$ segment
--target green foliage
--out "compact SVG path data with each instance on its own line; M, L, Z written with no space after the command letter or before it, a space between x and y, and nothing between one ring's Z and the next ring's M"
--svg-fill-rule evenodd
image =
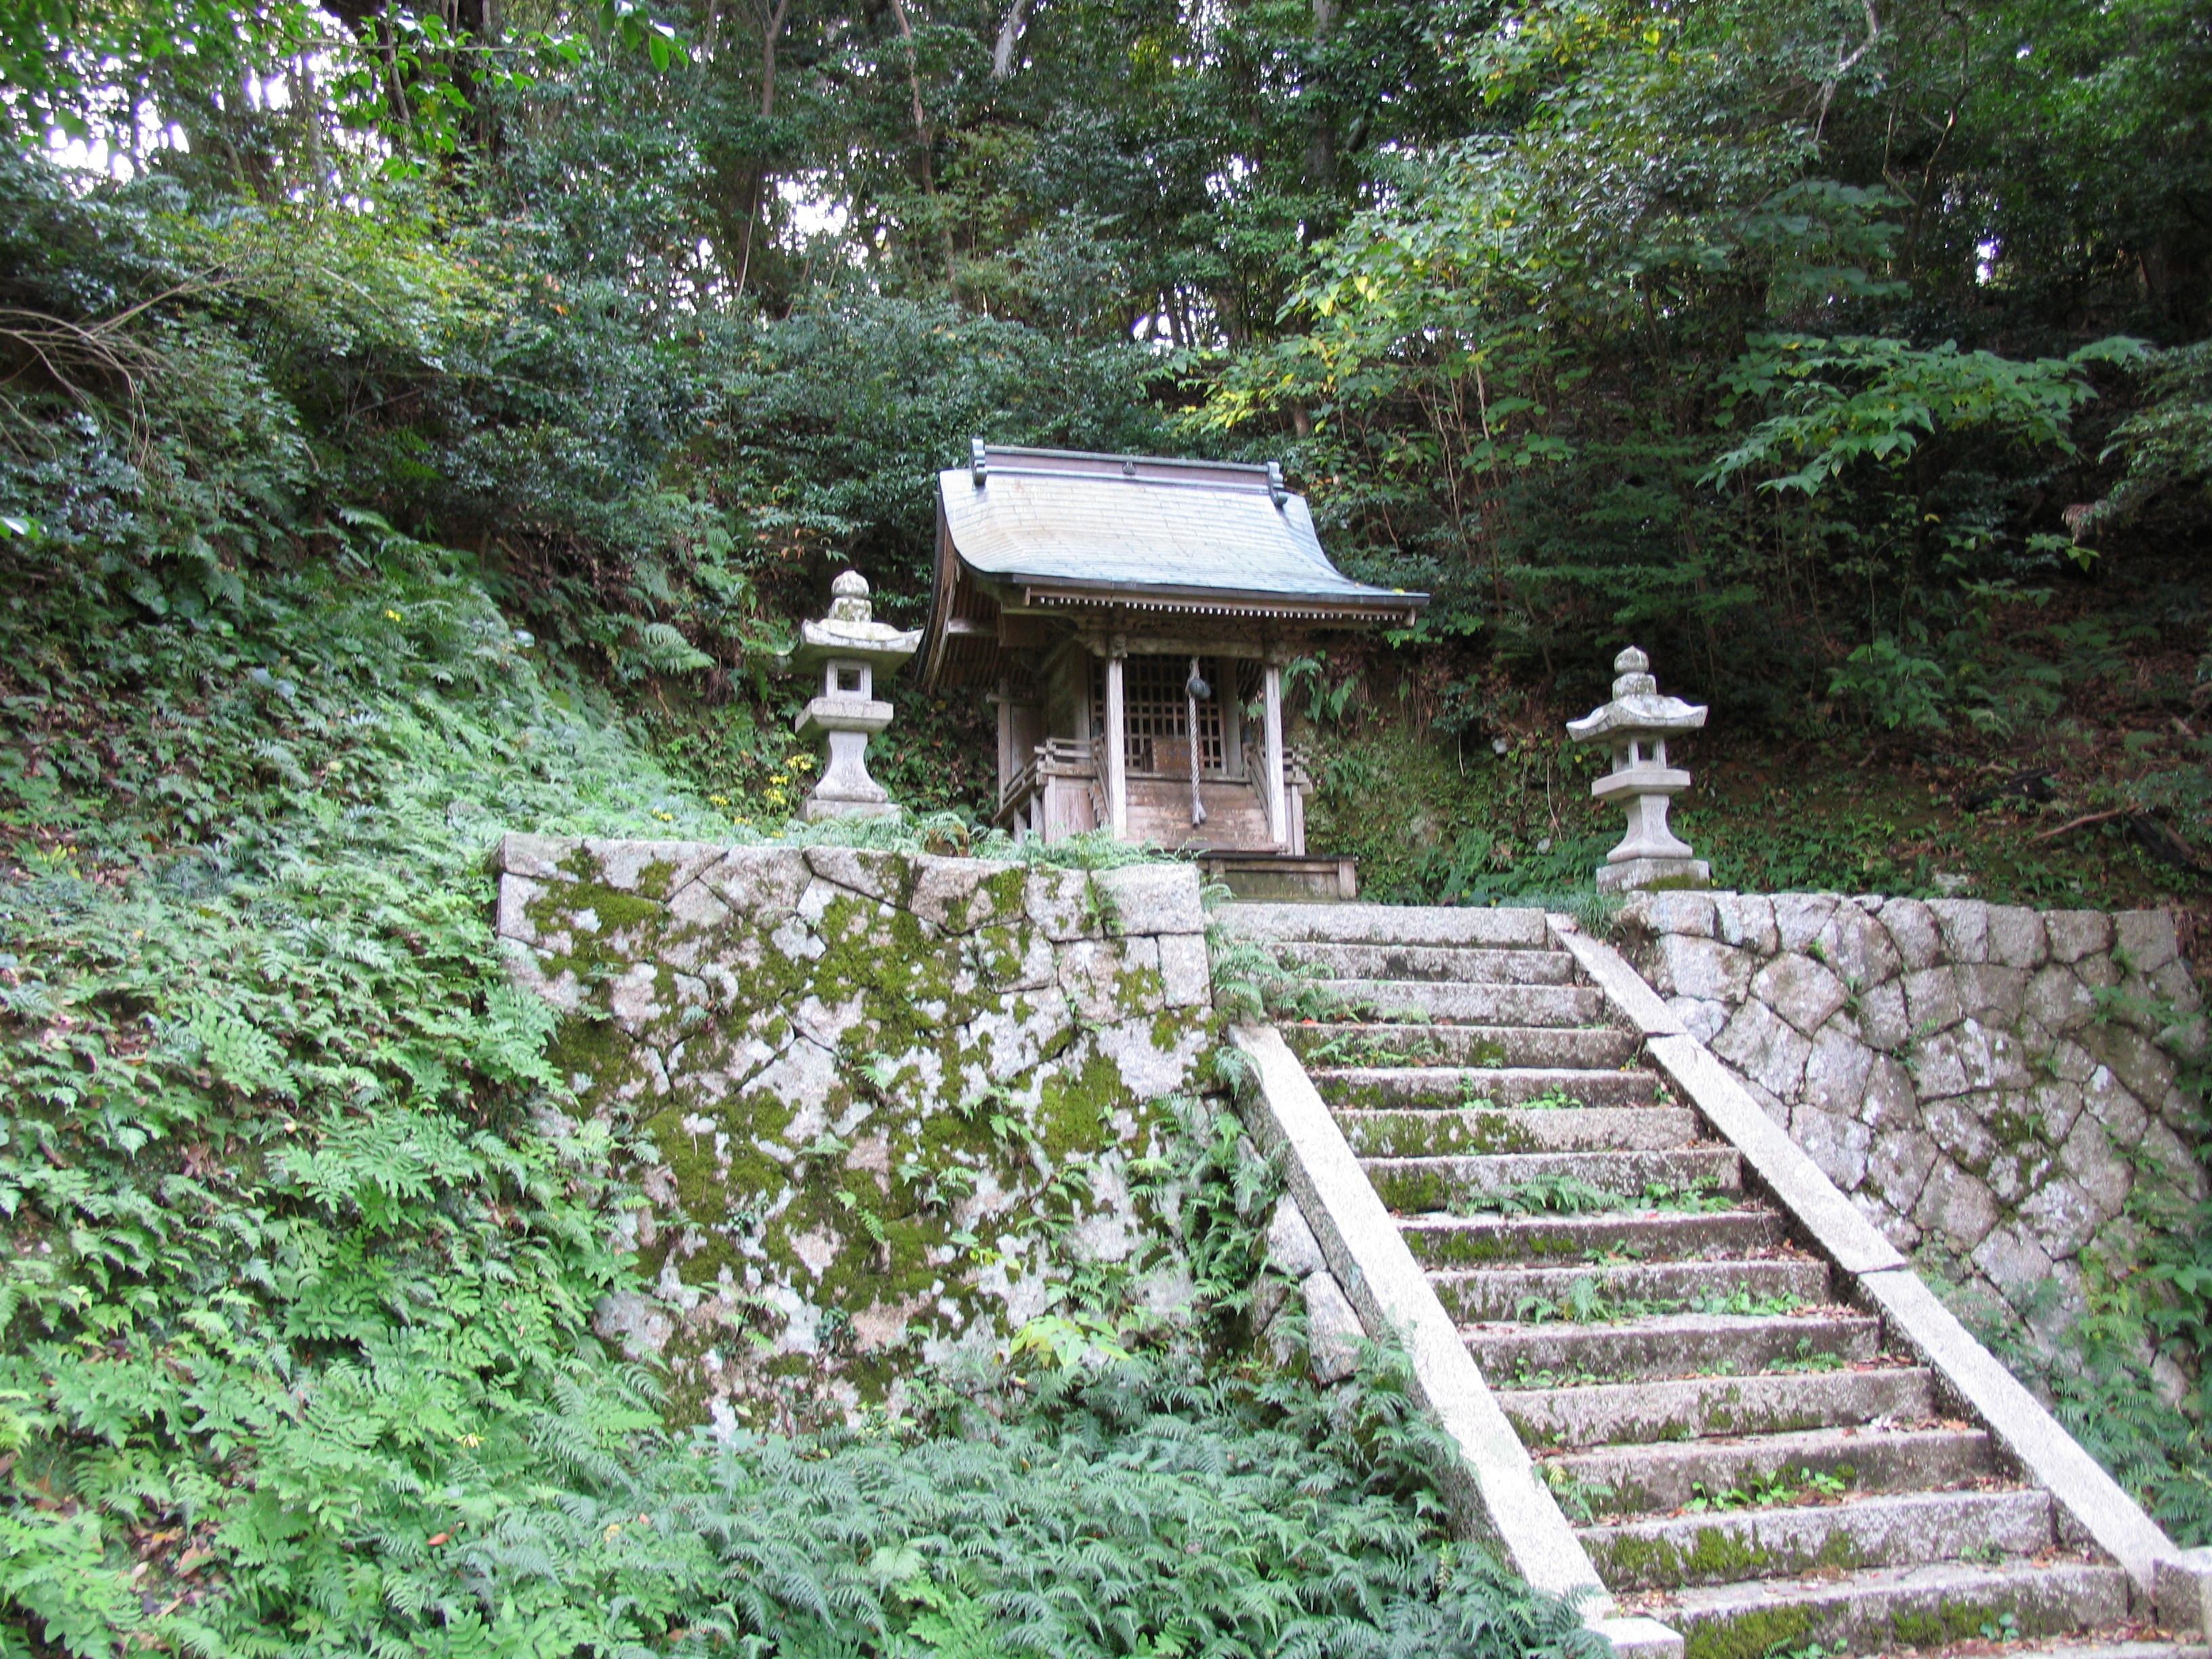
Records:
M10 586L10 695L37 697L42 718L9 745L3 823L22 862L5 886L9 1008L0 1064L15 1108L0 1147L0 1205L12 1219L3 1388L21 1443L8 1484L14 1603L74 1650L93 1651L162 1608L161 1628L219 1646L256 1628L289 1644L424 1616L448 1570L422 1540L499 1519L577 1460L598 1457L658 1416L587 1336L589 1307L624 1271L605 1241L605 1135L587 1125L540 1134L528 1117L566 1097L542 1057L551 1011L507 986L489 945L482 855L504 823L639 834L700 820L619 735L545 686L479 590L418 550L387 544L356 574L258 573L218 628L106 610L57 580L56 563L15 567ZM133 1594L111 1594L137 1558Z
M2018 362L1984 350L1962 354L1954 341L1923 350L1895 339L1752 335L1744 356L1722 383L1728 405L1738 399L1779 401L1785 411L1768 416L1715 464L1707 478L1716 483L1792 459L1802 459L1796 471L1762 480L1760 489L1814 493L1856 460L1865 459L1902 465L1929 436L1960 428L1986 428L2024 444L2070 447L2067 432L2074 413L2095 395L2083 371L2091 362L2129 362L2140 358L2142 342L2120 338L2083 348L2065 359Z
M2205 878L2173 865L2176 855L2198 859L2212 799L2201 738L2169 728L2108 744L2063 710L2046 721L2039 713L2060 697L2074 709L2102 697L2133 623L2117 617L2051 623L2067 641L1987 647L1991 670L1974 669L1966 644L1925 647L1949 653L1936 708L1954 748L1907 773L1883 763L1893 755L1831 727L1819 743L1757 743L1741 732L1674 748L1697 780L1674 813L1675 827L1712 866L1717 887L1744 891L1872 891L1934 898L1966 879L1978 898L2064 908L2193 902ZM1570 914L1593 935L1609 930L1619 901L1594 890L1595 872L1620 835L1621 817L1586 793L1596 758L1538 728L1524 698L1498 699L1494 717L1513 735L1486 743L1412 732L1404 723L1372 717L1330 737L1309 810L1309 844L1318 852L1360 857L1363 896L1400 902L1534 905ZM2065 794L2047 800L2015 793L2021 779L2063 778ZM1982 613L2000 633L2010 603L1992 595ZM1966 744L2008 732L2003 746L1985 760ZM2089 814L2088 833L2052 834Z
M1692 1485L1692 1496L1682 1507L1688 1513L1725 1512L1736 1510L1838 1501L1849 1492L1849 1482L1840 1476L1808 1467L1794 1470L1785 1468L1748 1478L1744 1486L1710 1489L1700 1483Z
M491 947L481 869L489 838L508 824L589 833L714 834L714 822L596 714L582 692L550 681L450 556L367 525L350 569L262 567L221 624L198 629L19 566L9 597L14 692L35 672L46 737L17 741L4 805L22 866L6 893L1 1069L18 1103L0 1147L0 1197L10 1218L4 1592L18 1627L70 1652L107 1651L122 1634L226 1651L623 1651L630 1645L749 1639L810 1650L899 1653L921 1642L1152 1651L1225 1644L1381 1654L1586 1651L1565 1610L1439 1545L1435 1448L1385 1378L1327 1401L1293 1380L1211 1372L1133 1325L1109 1285L1081 1286L1015 1358L1029 1402L953 1406L936 1433L665 1443L645 1383L600 1354L586 1329L596 1298L625 1280L606 1240L604 1132L557 1116L568 1087L544 1060L547 1007L506 986ZM1235 1325L1278 1188L1227 1118L1192 1109L1190 1255L1207 1317ZM110 758L188 732L179 777L222 790L147 791L117 813L103 792L130 779Z
M2089 1262L2086 1312L2051 1340L2055 1311L2048 1288L2016 1308L1952 1291L1963 1318L2006 1364L2049 1400L2058 1419L2185 1547L2212 1543L2212 1433L2207 1431L2204 1359L2212 1345L2212 1203L2191 1198L2172 1168L2138 1162L2126 1218L2142 1240L2129 1260L2109 1255ZM2177 1084L2195 1108L2194 1156L2202 1169L2212 1142L2212 1055L2201 1052L2184 1058ZM2171 1028L2186 1048L2185 1026Z
M1759 725L1790 726L1852 652L1885 639L1910 656L1909 627L1941 638L1975 610L1975 584L2080 577L2090 501L2105 490L2073 434L2127 408L2126 375L2149 364L2136 337L2193 339L2205 326L2208 270L2195 230L2179 230L2179 191L2129 175L2114 134L2171 155L2175 179L2201 179L2211 155L2200 137L2155 137L2148 112L2205 82L2206 63L2170 7L2148 5L2130 26L2027 3L1944 26L1817 3L1666 9L1560 0L1498 18L1462 9L1436 33L1438 46L1483 95L1468 123L1394 156L1374 200L1313 252L1278 333L1227 352L1206 385L1206 430L1295 429L1294 456L1340 555L1364 575L1436 594L1416 637L1529 681L1636 638L1695 672L1703 694ZM2131 501L2197 472L2189 434L2202 390L2175 359L2156 408L2120 430L2142 471ZM1869 701L1871 717L1931 732L1972 692ZM2166 247L2172 235L2191 247L2155 300L2123 270L2122 247ZM2027 131L2064 131L2066 155L2031 155ZM2082 88L2110 81L2130 107L2106 110ZM1843 683L1853 690L1893 664L1877 655ZM1984 636L1946 672L1978 672Z
M154 145L180 129L195 150L204 147L241 167L240 150L258 154L252 181L274 196L276 169L304 176L311 187L416 177L427 163L449 160L485 136L489 96L515 94L580 65L594 49L639 53L659 73L689 61L675 30L631 0L605 0L594 28L512 29L503 34L479 13L465 25L459 9L401 3L333 11L292 0L240 8L211 0L139 9L65 0L11 0L0 12L0 77L11 89L0 116L11 138L34 149L52 132L106 142L143 164ZM253 97L249 83L282 82L287 101ZM333 165L357 177L332 179Z
M1041 1376L1036 1401L1012 1422L975 1421L959 1437L900 1432L799 1443L743 1436L729 1445L674 1449L639 1473L533 1516L530 1528L471 1547L477 1564L526 1599L623 1608L592 1637L684 1630L692 1644L754 1639L788 1650L893 1654L951 1644L973 1653L1051 1647L1087 1656L1189 1648L1299 1647L1339 1654L1590 1652L1564 1608L1532 1601L1478 1559L1460 1559L1386 1493L1402 1436L1403 1395L1384 1379L1326 1407L1186 1370L1129 1362Z
M610 1151L544 1060L545 1011L508 991L490 951L481 853L502 828L721 837L771 830L807 782L769 659L844 563L875 577L884 616L920 618L932 552L931 477L967 440L1284 453L1352 568L1438 598L1391 654L1305 659L1293 701L1321 731L1315 839L1363 854L1376 895L1565 903L1595 928L1588 873L1613 837L1555 724L1631 633L1744 729L1992 747L2113 706L2142 714L2094 866L1893 787L1807 799L1802 755L1693 798L1684 823L1730 884L1924 891L1963 861L1991 897L2148 896L2124 827L2207 810L2200 737L2169 728L2203 699L2202 453L2206 67L2197 14L2177 0L1862 19L1823 0L1775 5L1284 8L589 6L569 12L410 4L118 7L23 0L0 9L0 112L20 143L0 172L0 1083L3 1643L92 1653L139 1638L212 1652L750 1650L1540 1649L1565 1628L1438 1549L1401 1392L1364 1382L1333 1419L1287 1383L1206 1370L1098 1275L1073 1285L1020 1355L1032 1398L945 1407L961 1432L700 1449L659 1440L647 1388L599 1352L585 1315L628 1271L608 1242ZM2201 1345L2202 1218L2174 1218L2060 1399L2194 1537L2197 1435L2140 1385L2142 1340ZM974 708L901 695L908 740L882 759L914 820L800 836L1029 857L972 826L988 792ZM1190 1235L1200 1328L1235 1352L1272 1181L1219 1120L1192 1124ZM48 130L112 140L128 183L35 160ZM2136 371L2083 340L2156 341ZM1043 855L1095 866L1136 854L1088 842ZM1334 1038L1334 1057L1407 1056L1381 1039ZM658 762L613 717L610 692L647 726Z
M2078 516L2077 534L2095 533L2103 526L2122 521L2174 486L2196 482L2212 487L2212 339L2152 356L2148 402L2113 429L2105 459L2124 455L2127 472L2110 494Z
M1563 1173L1537 1176L1508 1188L1470 1195L1465 1201L1468 1212L1479 1213L1492 1212L1512 1215L1578 1214L1622 1207L1621 1198L1575 1176Z

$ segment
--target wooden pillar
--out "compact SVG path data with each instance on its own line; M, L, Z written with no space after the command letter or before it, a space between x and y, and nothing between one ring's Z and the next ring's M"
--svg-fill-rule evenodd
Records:
M1107 761L1107 791L1112 832L1118 840L1127 838L1128 820L1127 789L1127 737L1124 711L1124 672L1127 647L1125 637L1115 635L1109 643L1104 666Z
M1224 657L1214 660L1218 703L1222 719L1224 776L1233 779L1243 778L1242 711L1237 689L1238 665L1235 659Z
M1020 764L1014 740L1014 723L1010 678L1001 675L996 687L999 787L998 801L1002 806L1009 797L1015 774Z
M1271 660L1264 666L1263 684L1266 802L1270 835L1278 845L1288 850L1290 830L1286 801L1285 761L1281 698L1281 668Z

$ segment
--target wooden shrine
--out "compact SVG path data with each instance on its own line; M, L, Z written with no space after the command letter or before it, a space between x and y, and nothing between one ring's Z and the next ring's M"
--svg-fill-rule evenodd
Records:
M1413 623L1427 597L1358 584L1336 571L1321 546L1305 500L1285 489L1279 467L986 446L977 440L969 465L940 473L934 596L922 654L926 686L986 688L998 707L998 823L1048 841L1103 827L1119 838L1197 852L1238 890L1253 896L1352 896L1350 860L1307 859L1303 821L1310 775L1285 736L1282 669L1330 632Z

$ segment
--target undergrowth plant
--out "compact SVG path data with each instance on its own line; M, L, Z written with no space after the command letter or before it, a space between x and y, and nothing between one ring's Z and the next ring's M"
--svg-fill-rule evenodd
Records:
M1444 1543L1431 1442L1400 1380L1379 1370L1328 1397L1249 1355L1245 1315L1279 1183L1224 1112L1190 1103L1179 1180L1194 1300L1183 1318L1141 1307L1111 1274L1078 1275L982 1387L925 1391L919 1416L809 1439L676 1439L663 1429L652 1376L614 1359L589 1328L593 1306L632 1272L613 1247L618 1158L545 1058L555 1011L507 983L492 939L486 853L502 830L730 840L725 822L665 776L592 699L514 635L458 556L363 516L319 565L258 564L213 621L156 614L85 579L67 542L43 543L8 570L0 641L15 726L1 746L0 1185L0 1653L478 1654L1284 1651L1356 1655L1590 1651L1572 1616ZM951 830L927 821L842 838L911 848ZM1055 856L1103 863L1119 852L1083 844Z
M2086 1310L2054 1341L2049 1334L2054 1285L2016 1309L1947 1284L1942 1262L1923 1264L1978 1336L2014 1371L2048 1399L2057 1419L2185 1547L2212 1544L2212 1431L2208 1431L2205 1358L2212 1351L2212 1200L2191 1197L2171 1169L2140 1164L2124 1216L2138 1243L2128 1261L2090 1256L2085 1262ZM2212 1055L2178 1010L2165 1003L2156 1012L2181 1060L2176 1085L2193 1104L2197 1167L2212 1174Z
M16 725L1 794L0 957L0 1205L9 1246L0 1270L1 1595L12 1628L64 1651L108 1653L123 1636L215 1652L353 1648L380 1631L428 1640L459 1613L445 1540L489 1529L657 1420L647 1379L607 1360L586 1326L593 1303L627 1275L608 1241L605 1133L559 1116L568 1090L544 1058L554 1011L507 985L490 942L485 852L505 825L648 836L707 825L576 690L548 680L452 557L379 529L343 538L337 568L257 571L214 626L115 609L73 578L64 547L16 560L0 620Z
M485 854L501 829L710 838L722 827L520 643L455 557L372 526L331 568L260 571L219 628L117 612L48 566L1 611L11 692L41 712L8 746L0 966L0 1206L9 1243L0 1293L0 1651L112 1654L118 1643L213 1654L512 1654L1275 1651L1501 1654L1587 1650L1572 1616L1444 1545L1430 1443L1401 1382L1381 1373L1333 1395L1237 1355L1279 1181L1224 1111L1187 1103L1181 1212L1195 1315L1164 1319L1107 1273L1076 1278L988 1387L940 1391L920 1419L809 1440L680 1441L663 1431L651 1376L613 1360L588 1328L594 1303L629 1278L614 1249L606 1132L568 1117L569 1085L544 1059L555 1011L507 985L493 944ZM908 848L939 831L927 822L846 838Z

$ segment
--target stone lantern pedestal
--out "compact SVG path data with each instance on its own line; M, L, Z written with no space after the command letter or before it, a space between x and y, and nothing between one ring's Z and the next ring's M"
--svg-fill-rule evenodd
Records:
M870 738L885 730L894 715L891 704L875 696L875 676L894 674L918 649L921 631L901 631L873 620L866 581L857 572L846 571L832 583L833 601L827 619L801 624L801 641L790 655L791 665L801 670L820 668L823 688L795 720L796 734L804 741L823 740L825 752L821 775L801 810L809 822L842 817L894 816L901 810L868 773L865 757Z
M1566 728L1575 741L1605 740L1611 749L1614 769L1591 783L1593 797L1621 804L1627 814L1627 834L1596 872L1596 886L1603 891L1662 888L1704 888L1711 885L1710 866L1670 829L1668 820L1672 798L1690 787L1690 773L1669 765L1666 750L1667 735L1704 727L1708 709L1658 694L1647 653L1632 646L1616 657L1613 700Z

